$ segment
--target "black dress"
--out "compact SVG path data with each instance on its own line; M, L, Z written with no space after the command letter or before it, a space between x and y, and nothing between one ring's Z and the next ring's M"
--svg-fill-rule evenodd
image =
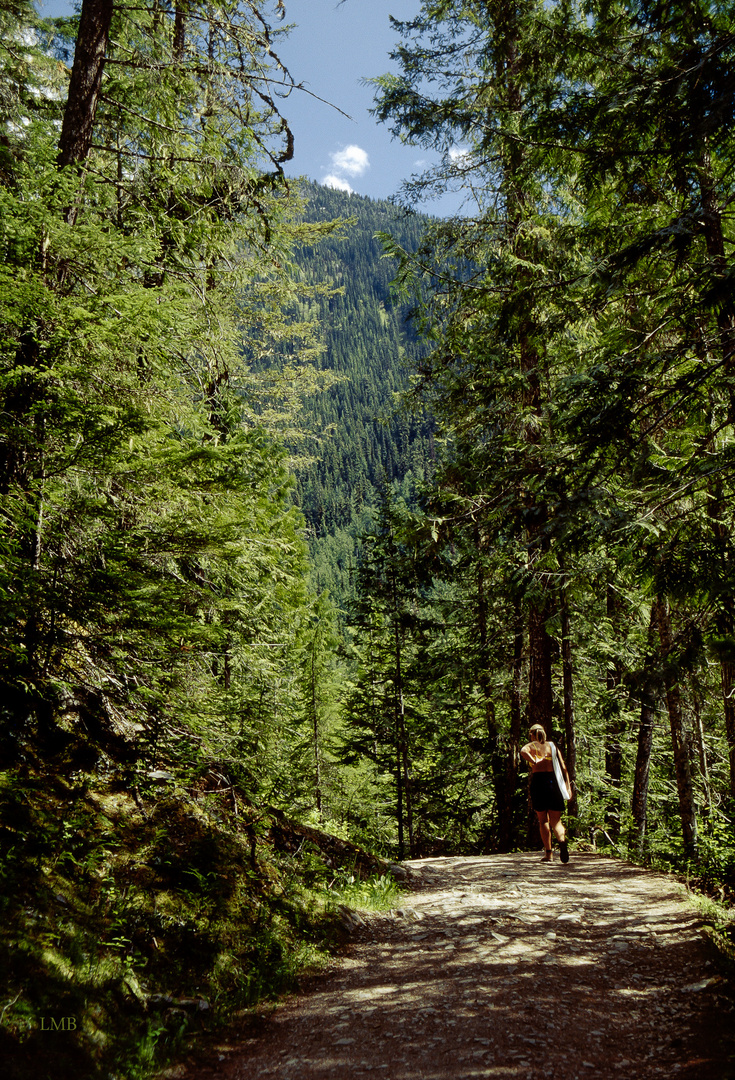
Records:
M530 792L532 804L534 811L553 811L564 812L565 804L553 771L547 772L534 772L531 776Z

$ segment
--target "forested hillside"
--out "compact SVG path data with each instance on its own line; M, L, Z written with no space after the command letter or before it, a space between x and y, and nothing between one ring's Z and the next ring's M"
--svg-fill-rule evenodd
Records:
M402 413L400 396L417 368L421 347L407 319L408 305L392 301L390 286L395 273L395 262L385 257L378 234L388 232L403 246L414 251L429 220L425 215L405 214L388 203L309 184L303 188L307 201L305 219L311 223L344 220L345 226L337 233L297 253L297 266L308 284L327 283L343 291L309 312L315 314L326 349L321 364L344 377L326 393L311 399L307 406L317 429L328 436L317 452L317 461L296 481L300 505L312 530L322 536L350 523L365 502L376 506L386 482L402 481L409 475L422 481L431 457L429 434L415 418Z
M415 20L396 24L395 72L376 81L376 113L403 141L434 151L435 167L405 185L406 204L452 187L465 195L464 213L446 221L394 213L387 205L284 178L294 148L283 92L296 91L277 58L283 3L83 1L78 18L42 21L29 0L0 0L0 452L0 853L3 989L1 1050L18 1076L144 1077L191 1034L279 992L326 957L338 901L390 902L396 891L386 860L427 854L501 852L540 844L519 752L528 724L540 723L563 751L575 786L566 817L573 848L595 847L680 871L730 903L735 889L735 397L734 251L735 9L730 1L670 4L419 1Z
M305 201L303 221L313 224L341 221L341 227L314 245L300 246L294 253L297 280L315 289L329 287L333 291L301 303L292 313L299 320L317 322L317 341L323 350L316 364L335 381L325 391L304 399L301 422L313 439L303 445L303 454L313 453L313 463L296 469L295 500L303 512L308 529L312 581L318 592L327 587L340 604L353 594L359 537L372 527L375 512L387 488L401 493L410 503L416 503L417 489L432 471L435 460L431 421L424 412L408 411L403 395L425 349L408 319L410 304L394 300L390 289L397 263L386 256L378 234L390 233L407 250L416 250L430 217L398 209L390 203L305 182L298 187ZM282 362L282 355L268 361L269 366Z

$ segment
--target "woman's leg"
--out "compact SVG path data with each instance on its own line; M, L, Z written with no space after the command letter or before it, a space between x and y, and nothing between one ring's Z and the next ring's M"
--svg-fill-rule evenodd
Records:
M541 837L545 852L544 860L550 861L552 857L552 847L551 832L549 822L549 817L552 812L542 811L536 811Z
M561 844L565 839L565 828L561 820L561 811L548 811L549 825L551 830L552 830ZM549 844L551 844L551 839L549 839Z
M559 844L561 861L566 864L569 860L569 854L564 825L561 821L561 812L555 811L549 811L550 828L557 837Z

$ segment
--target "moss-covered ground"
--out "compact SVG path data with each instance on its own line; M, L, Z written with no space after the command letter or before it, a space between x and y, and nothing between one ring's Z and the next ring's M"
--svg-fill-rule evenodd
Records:
M145 1077L206 1030L293 987L301 976L327 963L339 934L336 903L367 898L365 881L380 871L380 862L350 844L301 826L279 813L251 805L220 775L205 772L185 788L164 771L131 790L114 768L66 775L27 759L0 774L1 969L4 973L0 1011L0 1048L5 1080L95 1080L133 1080ZM389 898L395 887L391 879L376 878L375 895Z

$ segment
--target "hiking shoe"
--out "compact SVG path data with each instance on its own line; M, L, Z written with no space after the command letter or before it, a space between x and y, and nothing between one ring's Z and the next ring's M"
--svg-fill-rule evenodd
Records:
M566 864L569 860L568 842L565 840L559 842L560 858L562 863Z

